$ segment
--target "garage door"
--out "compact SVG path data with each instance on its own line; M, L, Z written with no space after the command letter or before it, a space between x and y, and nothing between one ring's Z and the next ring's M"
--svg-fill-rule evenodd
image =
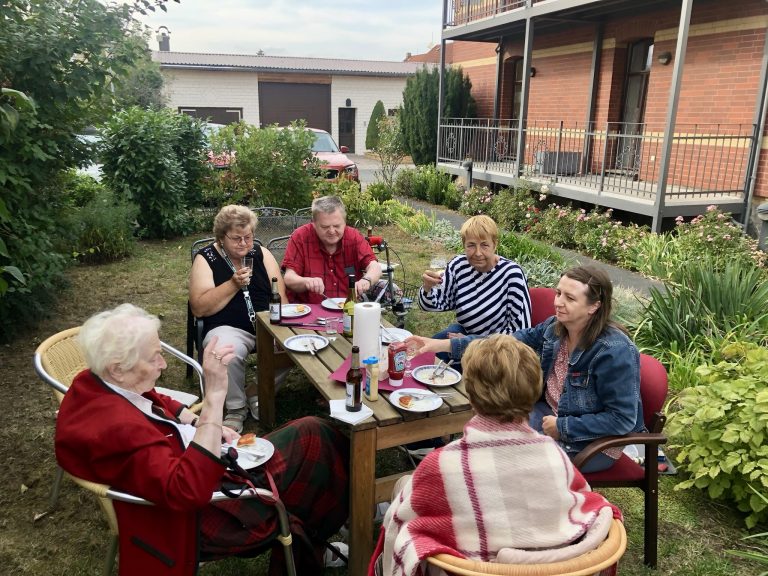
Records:
M259 102L261 125L266 126L276 123L282 126L286 126L292 121L302 119L306 120L307 126L324 130L331 132L331 99L330 84L259 82Z

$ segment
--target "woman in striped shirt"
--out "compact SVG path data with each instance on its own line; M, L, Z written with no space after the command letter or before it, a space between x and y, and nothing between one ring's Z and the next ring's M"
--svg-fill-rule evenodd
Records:
M449 262L444 273L428 270L424 272L419 293L419 305L425 311L456 311L456 322L433 337L440 339L460 337L469 339L499 333L510 334L517 330L531 326L531 305L525 274L518 264L495 253L499 235L498 227L494 220L484 214L467 219L460 231L465 254L455 257Z

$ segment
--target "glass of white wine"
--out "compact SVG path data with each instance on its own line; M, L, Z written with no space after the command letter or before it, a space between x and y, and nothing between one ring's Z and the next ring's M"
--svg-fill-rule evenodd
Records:
M406 362L405 367L404 376L411 376L412 372L412 367L411 363L413 358L417 355L418 346L416 343L412 343L407 346L406 351Z
M447 264L447 259L441 256L433 257L430 263L430 270L435 273L439 274L442 277L445 271Z

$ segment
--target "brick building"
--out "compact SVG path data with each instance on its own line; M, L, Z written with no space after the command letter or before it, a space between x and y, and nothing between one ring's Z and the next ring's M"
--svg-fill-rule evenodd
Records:
M754 206L768 199L768 139L765 132L766 80L768 73L768 3L764 0L643 0L447 0L441 45L447 65L460 66L471 78L479 119L440 119L438 161L441 168L463 175L471 158L473 179L508 185L521 178L536 184L548 184L555 195L648 216L659 230L663 219L699 214L711 203L739 217L752 214Z

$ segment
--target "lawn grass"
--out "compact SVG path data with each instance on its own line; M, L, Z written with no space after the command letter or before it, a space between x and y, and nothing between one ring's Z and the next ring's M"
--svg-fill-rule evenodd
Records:
M36 519L45 510L55 464L52 447L55 414L50 392L32 373L32 353L37 344L48 335L83 322L91 314L126 301L139 305L162 318L161 338L183 350L185 338L189 245L200 235L171 241L140 242L135 257L107 265L74 267L69 273L70 285L47 320L35 330L20 335L15 342L0 349L0 362L6 372L0 395L5 411L5 424L0 430L0 443L14 449L6 452L0 504L5 512L0 522L0 575L23 574L81 575L99 573L109 535L93 498L66 480L57 510ZM641 491L613 489L604 493L624 511L630 546L620 565L622 575L666 574L679 575L757 574L756 567L724 554L725 549L739 547L742 530L742 519L729 508L712 502L698 491L674 492L678 477L661 477L660 496L659 570L653 572L642 566L643 503ZM320 398L299 371L293 371L277 396L279 423L300 416L325 412L316 400ZM392 226L380 230L405 262L406 281L418 284L421 272L428 266L434 247L407 236ZM266 575L266 558L247 559L234 559L206 564L201 570L202 576L247 575ZM430 335L450 323L451 315L411 311L405 327L420 334ZM377 472L390 473L406 466L405 458L394 449L379 454ZM183 381L183 367L173 363L163 377L162 385L176 386ZM249 419L246 430L263 432ZM195 392L194 383L177 386ZM342 576L348 573L341 569L327 571Z

